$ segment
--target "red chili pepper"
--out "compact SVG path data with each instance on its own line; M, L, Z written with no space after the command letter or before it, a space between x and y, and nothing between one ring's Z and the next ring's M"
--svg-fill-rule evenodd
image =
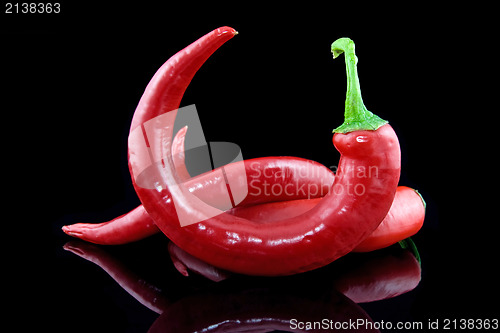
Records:
M393 203L389 212L377 229L360 244L354 248L352 252L367 252L387 247L410 237L418 232L423 224L425 213L425 202L418 192L408 187L398 186ZM300 215L317 205L321 198L308 199L273 202L251 206L233 208L229 213L243 218L262 223L271 223L276 220ZM188 268L193 271L217 282L227 277L227 273L187 254L170 242L169 250L175 266L181 274L188 276ZM419 279L405 279L413 289L418 283ZM391 272L393 280L398 274L398 269L385 272ZM391 284L383 284L386 289L380 293L389 292L387 287ZM415 256L410 255L416 263ZM357 293L356 300L361 293Z
M246 181L235 181L231 182L233 190L238 191L242 189L248 190L248 194L239 205L244 206L253 205L275 201L291 200L322 197L328 192L335 176L332 171L319 163L305 159L290 157L267 157L247 160L233 163L225 167L225 177L235 180L241 169L239 165L244 164L246 176ZM93 243L105 245L113 245L124 244L140 240L160 232L142 205L141 205L130 212L107 222L99 223L78 223L66 226L61 229L67 234ZM173 155L176 171L181 174L187 188L197 197L211 205L220 208L224 206L227 195L225 178L219 173L212 171L190 179L184 161L184 138L186 134L186 127L178 132L173 141ZM278 188L279 192L274 190L274 185Z
M142 205L138 205L135 209L112 220L100 223L77 223L70 225L66 225L62 227L63 231L70 236L78 238L92 243L104 245L114 245L125 244L143 239L155 234L159 231L155 224Z
M275 201L283 201L307 198L316 198L324 196L329 190L334 178L333 171L316 162L304 159L291 157L266 157L247 160L230 164L225 167L225 175L229 178L235 179L237 174L241 169L239 165L243 164L246 174L246 180L241 182L232 182L233 189L243 188L248 189L248 194L239 205L246 206ZM130 212L107 222L99 223L81 223L65 226L61 229L67 234L96 244L111 245L124 244L143 239L159 232L153 220L148 214L142 204ZM225 179L215 172L209 172L188 180L184 184L195 196L214 207L224 208L225 200L227 196ZM274 191L270 186L277 186L280 192ZM174 206L172 202L166 204Z
M255 164L249 171L257 173L247 175L247 181L251 186L251 197L254 201L249 204L241 204L227 212L231 214L256 222L268 223L277 220L297 216L313 208L327 191L333 182L334 176L328 169L317 163L300 159L286 158L293 165L293 169L280 168L283 163L283 158L276 158L276 162L271 169L260 169L270 164L262 165L259 159L246 161L250 165ZM407 187L399 186L389 213L375 231L353 250L353 252L368 252L387 247L405 239L417 233L422 226L425 216L425 202L417 191ZM160 232L141 204L130 212L110 221L101 223L79 223L63 227L63 231L70 235L93 243L105 245L113 245L124 244L143 239ZM173 141L173 153L174 163L177 171L185 181L190 177L185 166L184 155L184 142L187 126L176 134ZM197 178L196 184L190 185L195 195L202 192L213 195L210 185L215 181L213 172ZM278 184L280 191L272 191L266 185ZM280 195L289 193L286 199ZM283 181L294 181L287 184ZM282 177L287 174L287 178ZM287 190L284 194L283 189Z
M377 229L360 244L354 248L352 252L368 252L387 247L405 239L417 233L422 226L425 216L425 203L417 191L405 186L398 186L392 206L387 215ZM142 205L130 212L110 221L101 223L79 223L63 227L63 231L70 235L93 243L105 245L113 245L124 244L143 239L159 232L160 231L149 216ZM245 206L241 205L228 211L230 214L256 222L267 223L277 220L302 214L316 206L321 198L275 201L271 191L269 196L259 196L263 203ZM263 182L255 182L253 186L259 186L260 190L264 192ZM322 187L329 182L325 181L321 183ZM317 183L308 183L314 187ZM333 178L328 177L333 183ZM303 194L299 190L297 194ZM203 187L200 191L207 189Z
M345 51L348 76L345 123L334 131L333 142L341 154L338 172L330 192L314 208L299 216L273 222L264 227L259 223L234 216L215 209L204 203L182 186L173 164L171 143L175 112L183 93L193 76L207 58L220 46L235 34L234 29L224 27L213 31L170 58L155 74L140 101L133 118L129 143L129 165L135 189L144 206L162 232L181 248L192 255L212 265L235 272L253 275L285 275L302 272L323 266L348 253L374 231L386 215L394 199L400 172L400 151L397 136L387 122L367 111L362 102L357 76L354 44L349 39L339 39L331 45L335 57ZM147 175L159 185L154 189L142 188L136 181L144 156L152 156L161 163L153 164L157 171ZM200 222L181 227L179 218ZM175 207L166 203L175 202Z
M398 186L393 203L388 213L382 222L373 233L369 235L366 239L354 248L352 252L368 252L387 247L403 240L417 233L422 226L425 216L425 203L419 193L411 188L403 186ZM253 206L248 206L236 207L228 211L230 214L260 223L271 223L276 220L300 215L312 209L319 203L322 198L316 198L312 199L303 199L287 201L265 203Z
M387 247L414 235L420 230L424 222L426 205L421 195L415 190L411 188L403 186L399 186L396 193L394 201L388 214L374 232L353 250L355 252L367 252Z

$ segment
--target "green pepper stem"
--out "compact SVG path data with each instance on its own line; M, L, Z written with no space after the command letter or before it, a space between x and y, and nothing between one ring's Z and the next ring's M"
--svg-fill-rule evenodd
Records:
M334 59L343 53L345 54L345 58L347 77L347 90L346 94L344 123L340 126L332 131L335 133L347 133L360 130L375 130L388 123L371 112L367 110L362 100L357 68L357 58L355 54L355 46L353 41L348 38L341 38L332 43L331 49Z
M401 247L401 248L410 250L413 254L417 260L420 265L421 265L421 258L417 248L416 245L410 237L398 242L398 243Z

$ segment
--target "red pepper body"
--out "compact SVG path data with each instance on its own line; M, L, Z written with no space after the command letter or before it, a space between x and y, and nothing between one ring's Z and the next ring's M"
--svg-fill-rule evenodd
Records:
M199 198L209 204L220 208L224 206L227 195L227 188L226 179L231 179L232 188L237 191L248 190L248 195L239 205L240 207L284 200L291 200L321 197L328 192L334 177L333 172L322 165L313 161L291 157L272 157L260 158L233 163L225 167L224 176L220 171L208 172L190 179L185 163L184 142L187 126L178 132L174 138L172 147L173 153L173 161L178 175L188 189ZM62 227L62 230L67 234L94 243L105 245L113 245L124 244L140 240L160 232L142 205L141 205L128 213L106 222L100 223L78 223ZM244 164L246 179L238 181L238 175L241 164Z
M179 106L171 104L172 99L177 102L196 71L214 50L233 35L228 27L208 34L173 57L159 69L148 86L136 110L129 138L129 164L136 191L144 206L158 227L178 246L192 255L210 264L230 271L253 275L287 275L311 270L325 265L349 252L375 230L388 212L394 198L400 171L400 151L397 137L390 125L385 125L374 131L356 131L345 134L334 134L333 143L341 154L338 173L331 191L311 210L301 215L268 224L264 227L259 223L236 217L211 207L197 198L182 186L178 186L181 182L176 172L172 157L173 119L168 113ZM156 165L155 179L162 185L152 189L142 187L135 183L137 166L144 162L139 159L145 156L154 156L162 162ZM199 222L182 227L179 220L186 219ZM135 131L139 125L148 136L143 138ZM155 117L166 116L160 125ZM175 207L169 204L173 200Z
M76 223L71 225L63 226L62 229L68 235L93 243L104 245L115 245L124 244L140 240L155 234L158 232L158 229L142 205L140 205L131 211L110 221L99 223Z
M414 235L421 229L425 216L425 205L419 194L413 189L403 186L398 186L392 206L387 215L375 231L356 247L352 252L368 252L387 247ZM124 244L140 240L160 232L142 205L128 213L107 222L99 223L79 223L63 227L63 231L69 235L90 242L105 245L111 245ZM310 199L301 199L278 201L272 196L260 196L259 201L263 199L262 203L250 205L239 205L227 212L233 215L260 223L271 223L276 220L300 215L315 207L320 201L321 197L314 198L309 192ZM205 190L210 191L209 187L196 189L194 193ZM315 187L320 184L309 183L307 188ZM298 194L302 193L300 187L294 187ZM329 174L328 181L333 182L333 175ZM253 182L254 186L262 185L262 182ZM260 186L260 190L264 193L265 187ZM327 184L326 179L320 186ZM317 172L322 172L317 165Z
M195 196L211 206L226 209L227 188L225 178L230 179L233 191L248 189L248 194L238 206L245 206L277 201L284 201L308 198L318 198L323 196L329 191L335 175L331 170L316 162L304 159L292 157L264 157L232 163L224 167L225 177L217 171L210 172L188 179L182 184ZM69 235L94 243L106 245L113 245L124 244L142 239L157 233L158 229L142 205L129 212L110 221L96 224L86 223L79 223L63 227L63 231ZM237 177L243 163L246 176L244 180ZM176 170L185 170L184 161L176 165Z
M227 186L226 179L230 182L232 192L248 191L247 196L237 205L244 206L269 202L321 197L328 193L335 177L332 171L319 163L309 160L293 157L261 157L232 163L224 166L224 174L217 169L188 180L183 183L184 188L203 202L213 207L223 210L227 210L226 203L224 199L227 195ZM243 169L245 170L245 178L240 174Z
M158 227L176 244L190 254L212 265L234 272L261 275L280 275L297 273L323 266L349 252L368 236L380 223L388 212L393 200L399 173L399 148L395 134L388 125L376 131L362 131L363 143L356 140L360 133L342 134L337 146L341 152L350 151L353 145L369 144L373 148L363 149L365 155L341 157L339 174L333 185L333 191L326 196L312 209L302 215L264 225L224 213L195 224L181 227L176 210L170 205L163 204L164 200L172 199L167 189L160 191L137 188L139 196ZM181 199L186 208L186 214L198 214L203 213L204 206L192 205L192 198L186 197ZM361 176L362 168L368 169L377 166L377 173L369 177ZM173 200L181 200L174 196Z
M403 186L399 186L396 193L394 201L389 212L382 222L374 232L354 249L355 252L368 252L389 246L414 235L421 229L425 218L425 204L420 194L411 188Z
M399 147L396 135L390 126L386 125L375 131L362 131L345 134L335 134L334 139L337 148L342 154L339 171L330 193L326 196L312 209L302 215L264 225L224 213L208 219L203 219L204 207L186 191L180 192L184 197L172 197L167 188L160 191L135 187L141 200L158 227L177 245L194 256L217 267L240 273L263 275L279 275L296 273L320 267L351 251L375 229L387 214L393 200L399 176ZM176 209L171 205L165 205L164 201L173 200L181 200L185 210L184 214L197 214L202 222L182 227L179 222Z
M367 252L376 250L387 247L414 235L421 229L425 216L425 203L417 192L413 189L403 186L398 186L394 200L388 213L380 225L362 242L353 249L353 252ZM321 197L312 199L303 199L291 201L270 202L258 205L237 207L229 211L230 214L264 224L271 223L276 220L300 215L314 208L321 201Z
M142 100L144 102L139 104L132 120L131 130L143 124L147 121L166 112L178 109L182 98L187 87L197 71L208 58L222 45L238 33L232 28L228 27L222 27L212 31L173 56L159 69L154 77L149 83L143 95ZM162 90L162 94L154 93Z
M298 158L286 157L269 158L249 160L245 161L247 176L247 184L250 184L250 197L236 207L228 211L230 214L260 223L269 223L273 221L300 215L316 206L333 182L334 176L332 172L320 164ZM425 215L425 205L419 194L415 190L399 185L394 201L388 214L374 232L352 251L357 252L366 252L386 247L413 235L421 228ZM91 242L104 245L124 244L140 240L160 232L142 205L128 213L109 221L101 223L78 223L62 227L63 231L69 235ZM213 196L215 187L218 193L224 195L217 184L217 173L210 172L196 177L188 183L190 190L199 197L212 198L211 202L220 201ZM187 126L176 134L173 141L173 161L180 179L186 182L190 177L185 165L184 142ZM229 170L235 170L229 166Z

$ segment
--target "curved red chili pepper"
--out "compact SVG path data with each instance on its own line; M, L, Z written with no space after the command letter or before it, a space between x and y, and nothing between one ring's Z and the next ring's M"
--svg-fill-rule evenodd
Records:
M171 147L174 113L189 82L206 59L220 46L235 34L234 29L224 27L213 31L170 58L153 77L140 101L133 118L129 140L129 165L135 188L144 206L159 228L177 245L194 256L215 266L232 271L253 275L286 275L314 269L329 263L349 252L369 235L381 222L389 210L395 194L400 172L400 153L398 139L392 128L382 123L374 125L338 129L332 141L341 154L338 173L331 191L312 209L302 215L274 222L263 227L258 223L230 215L205 204L182 186L174 166ZM160 185L153 189L140 187L135 181L145 156L152 156L162 163L155 164L156 173L148 175ZM346 101L346 124L357 123L356 116L348 115L349 97ZM178 217L200 222L182 227ZM374 118L372 113L360 115L370 120ZM175 202L175 207L164 203Z
M421 229L425 216L425 203L417 191L406 186L398 186L393 203L388 213L380 225L362 242L354 248L352 252L368 252L387 247L414 235ZM93 243L105 245L113 245L124 244L140 240L160 232L142 205L130 212L110 221L101 223L78 223L63 227L63 231L69 235ZM302 199L267 202L263 200L274 200L273 196L262 196L263 203L245 206L240 205L226 212L256 222L267 223L284 218L300 215L317 205L322 198ZM263 184L257 181L256 185ZM324 181L323 185L328 184Z
M334 178L332 173L322 165L300 159L294 161L290 158L290 163L294 163L296 167L288 170L284 169L269 170L264 168L253 176L248 177L247 181L252 185L252 196L258 200L259 204L239 205L227 213L257 222L268 223L272 221L299 215L313 208L321 198L316 196L326 194ZM353 252L369 252L389 246L405 239L417 233L422 226L425 216L425 203L418 192L405 186L398 186L392 206L387 215L375 231L353 250ZM124 244L140 240L160 232L141 204L130 212L107 222L99 223L78 223L63 227L63 231L69 235L78 238L97 244L108 245ZM187 127L183 127L175 136L173 142L173 157L177 172L184 181L190 178L186 168L184 157L184 143ZM195 194L204 191L211 194L210 186L201 184L212 184L213 180L208 174L200 177L207 177L202 181L197 181L195 185L190 186ZM265 187L266 181L272 182L287 189L290 194L285 202L281 196ZM282 175L286 174L290 175L291 170L297 173L297 177L288 177L287 180L294 180L295 184L275 183L277 179L283 179ZM186 275L187 271L182 266L181 261L176 261L180 272ZM267 174L273 179L253 179L259 175ZM277 161L276 167L281 166L278 157ZM302 191L301 186L308 190ZM258 171L253 166L252 171ZM304 180L299 183L298 178ZM324 180L318 179L325 176Z
M239 206L253 205L265 202L321 197L328 192L334 177L333 172L324 166L316 162L299 158L289 157L268 157L247 160L240 162L233 163L225 167L225 177L233 179L232 186L234 190L248 190L248 195ZM78 223L61 227L63 231L68 235L98 244L107 245L115 245L124 244L140 240L160 232L142 205L141 205L128 213L106 222L100 223ZM227 196L225 179L216 172L208 172L191 179L185 165L184 140L186 133L187 127L183 127L175 136L173 142L173 159L176 170L188 189L200 199L216 207L224 206L224 200ZM246 176L246 181L234 181L235 176L240 171L243 162ZM270 190L268 185L277 185L281 189L287 189L277 193Z
M112 220L100 223L78 223L63 226L62 229L67 235L81 239L92 243L104 245L114 245L125 244L143 239L153 235L160 231L156 226L151 218L142 205L138 205L135 209Z
M139 104L132 120L131 129L133 129L156 117L167 112L178 109L182 98L186 89L196 72L209 57L221 46L227 41L239 33L231 27L222 27L214 30L174 55L160 68L149 83L141 99L143 102ZM155 91L162 91L162 94L155 93Z
M362 242L355 247L354 252L368 252L387 247L414 235L422 228L425 216L425 212L426 208L425 203L420 194L415 190L411 188L403 186L399 186L396 193L394 201L389 212L382 222L372 234Z
M425 203L419 193L411 188L403 186L398 186L394 200L388 213L379 226L362 242L353 249L353 252L368 252L384 248L394 244L414 235L420 230L423 224L425 216ZM300 215L312 209L320 202L321 198L315 198L313 199L304 199L266 203L253 206L246 206L236 207L228 211L230 214L260 223L271 223L276 220Z
M232 181L233 189L243 188L248 190L248 195L239 205L244 206L253 205L265 202L292 200L307 198L315 198L323 196L329 191L334 178L333 172L321 164L305 159L290 157L265 157L236 162L225 167L225 175L230 178L235 178L242 165L246 173L246 181ZM101 223L81 223L65 226L61 229L67 234L94 243L106 245L113 245L124 244L143 239L159 232L152 219L141 204L130 212L107 222ZM191 193L211 206L222 208L225 204L224 200L227 196L225 179L213 171L190 179L184 183ZM274 193L269 189L269 185L277 185L282 191Z

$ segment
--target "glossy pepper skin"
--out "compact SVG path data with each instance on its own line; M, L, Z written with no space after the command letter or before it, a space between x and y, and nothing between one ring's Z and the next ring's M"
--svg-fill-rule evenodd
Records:
M182 228L175 209L170 205L162 204L165 199L182 200L187 213L200 214L203 208L198 202L189 197L183 198L174 197L165 189L159 191L137 188L141 200L158 227L178 246L192 255L214 266L238 273L254 275L282 275L298 273L323 266L344 255L353 249L374 231L386 215L393 201L399 176L399 147L394 132L386 125L376 131L364 131L360 133L336 134L333 138L337 148L341 153L340 170L333 184L333 190L326 196L311 210L301 215L264 225L225 213ZM360 167L369 168L377 165L378 171L377 177L361 178L356 176ZM353 190L357 184L362 184L364 191L363 195L357 195ZM363 137L362 142L358 142L359 134ZM357 146L367 144L367 148Z
M250 188L250 197L244 202L226 212L258 223L270 223L276 220L300 215L313 208L329 190L334 179L333 173L320 164L298 158L286 157L271 158L246 160L247 183ZM375 231L353 250L353 252L365 252L377 250L399 242L417 233L422 226L425 216L425 203L418 192L405 186L398 186L393 203L387 215ZM62 227L63 231L69 235L86 241L103 245L113 245L124 244L140 240L160 232L142 205L127 213L104 223L78 223ZM205 198L213 202L219 201L214 193L224 194L216 184L221 183L216 174L210 172L199 176L189 182L189 187L195 195L203 197L202 192L206 192ZM184 182L190 179L185 163L184 143L187 126L176 134L173 141L173 160L178 174ZM280 192L270 191L267 185L276 186L287 191Z
M369 252L390 246L416 234L421 228L423 224L425 216L425 203L419 193L413 189L405 186L398 186L394 200L388 213L379 226L364 240L353 249L353 252ZM308 211L317 205L321 198L315 198L311 199L304 199L264 203L259 205L235 207L228 212L234 215L265 224L287 217L297 216Z
M223 208L227 201L227 190L226 179L231 179L232 189L236 191L248 191L247 196L239 203L237 207L253 206L270 202L317 198L326 194L329 190L334 178L333 171L314 161L292 157L272 157L258 158L231 163L224 168L224 178L221 172L211 171L191 178L185 164L184 144L187 126L176 134L173 141L173 159L177 174L189 190L200 199L213 206ZM100 223L79 223L63 226L62 230L69 235L90 242L103 245L120 245L140 240L160 232L143 206L139 205L135 209L112 220ZM241 164L245 170L246 180L238 179L238 173L241 169ZM269 187L278 185L280 192L273 192Z
M202 63L220 46L235 34L234 29L224 27L213 31L175 55L162 66L151 80L135 112L129 139L129 166L136 191L144 206L158 227L177 245L190 254L214 266L238 273L269 276L286 275L307 271L323 266L348 253L376 229L386 215L393 201L400 173L400 151L397 136L388 124L373 130L357 130L346 133L335 133L333 143L341 154L338 172L330 192L311 210L298 216L273 222L264 227L259 223L230 215L206 205L181 186L174 186L180 182L172 157L173 120L155 128L154 118L160 115L165 116L178 107L183 92ZM162 185L154 189L143 188L135 182L137 166L142 163L139 159L148 155L156 157L163 162L157 165L156 176ZM140 125L143 132L149 132L147 145L140 141L142 137L133 132ZM181 227L179 215L199 222ZM177 202L176 206L165 204L171 201ZM366 176L368 170L376 171Z
M92 243L104 245L117 245L131 243L148 237L158 233L158 229L142 205L139 206L127 213L117 217L109 221L98 223L77 223L70 225L63 226L62 229L66 234Z
M247 196L239 203L240 207L278 201L285 201L309 198L319 198L328 192L335 176L331 170L316 162L300 158L290 157L263 157L236 162L228 165L224 168L226 177L232 180L232 189L236 191L243 189L248 190ZM90 242L105 245L118 245L140 240L159 232L153 220L148 214L142 204L128 213L109 221L101 223L79 223L63 227L63 231L67 234ZM218 172L208 172L184 181L184 186L197 198L210 205L225 210L227 194L225 179ZM241 168L242 164L247 178L243 181L237 181L237 175ZM269 185L280 187L280 192L274 193L269 189ZM180 163L176 170L185 170L184 163ZM173 205L173 203L165 203L165 205ZM309 192L308 189L315 189Z
M419 193L414 189L404 186L398 186L394 201L389 212L382 222L373 233L355 248L353 252L368 252L387 247L414 235L422 228L424 222L426 206L424 201Z
M377 229L354 249L353 252L368 252L387 247L414 235L421 229L425 216L425 203L418 192L406 186L398 186L394 200L388 213ZM110 221L99 223L78 223L63 227L64 231L69 235L86 241L103 245L113 245L124 244L140 240L160 232L142 205L127 213ZM233 215L260 223L271 223L276 220L300 215L315 207L322 198L313 196L318 192L310 193L304 192L304 198L300 197L301 192L298 187L293 187L298 195L296 199L286 198L289 200L277 201L272 191L270 196L259 196L258 200L263 202L246 205L240 205L226 212ZM322 186L333 183L333 173L329 175L322 184L308 183L314 188L318 185ZM313 168L311 174L321 173L324 167L305 164ZM206 190L210 192L210 187L196 188L194 192ZM253 189L264 192L265 188L261 186ZM264 183L255 181L252 186L258 186ZM276 172L281 174L281 169Z

